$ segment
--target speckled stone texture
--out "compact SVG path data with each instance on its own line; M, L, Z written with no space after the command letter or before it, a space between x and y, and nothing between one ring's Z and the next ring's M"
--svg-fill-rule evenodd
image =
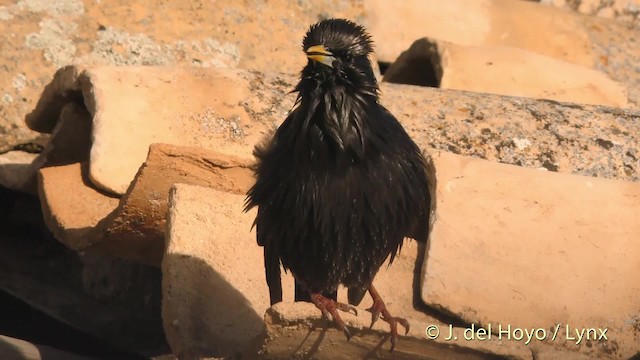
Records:
M18 146L42 146L47 141L24 126L24 117L34 106L39 94L57 69L68 64L123 65L185 65L199 67L238 67L266 71L298 72L305 60L300 51L300 42L309 25L326 16L344 17L359 20L363 14L362 0L346 0L295 1L291 0L257 1L154 0L133 3L125 0L94 1L86 0L22 0L0 2L0 122L0 154Z
M421 145L464 155L528 167L592 176L633 181L640 181L640 150L638 146L640 131L640 111L522 98L390 84L382 87L383 92L382 101L398 118L416 141Z
M612 18L624 23L640 27L640 1L636 0L539 0L542 4L555 6L560 8L569 9L583 14L592 15L605 18Z
M86 106L94 119L90 163L90 179L94 185L113 193L123 194L144 161L150 144L154 142L165 142L178 145L199 146L242 157L250 157L255 144L282 121L293 105L295 95L286 95L297 83L297 75L270 74L230 69L130 67L95 67L90 69L67 68L60 71L29 118L29 124L35 129L47 130L55 126L58 113L65 102L76 97L84 98ZM383 83L381 102L395 114L419 145L511 164L586 175L638 181L639 157L637 145L640 127L638 111L476 93ZM76 94L65 100L60 94ZM152 106L161 101L162 107Z

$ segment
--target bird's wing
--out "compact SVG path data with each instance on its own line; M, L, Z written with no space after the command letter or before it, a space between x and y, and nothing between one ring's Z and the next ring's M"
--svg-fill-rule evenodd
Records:
M411 208L411 212L414 216L410 232L407 235L415 240L426 243L428 238L429 233L431 206L431 192L432 186L429 181L429 165L422 155L420 154L416 171L415 176L412 180L410 191L412 192L411 196L414 197Z
M405 203L403 208L407 210L406 215L410 217L405 233L405 235L421 242L426 242L428 237L431 200L429 177L429 173L432 171L421 150L405 130L396 118L385 108L381 105L384 121L384 125L389 127L388 131L396 134L392 145L401 151L401 160L404 164L405 171L407 171L407 181L409 182L403 189L402 199Z

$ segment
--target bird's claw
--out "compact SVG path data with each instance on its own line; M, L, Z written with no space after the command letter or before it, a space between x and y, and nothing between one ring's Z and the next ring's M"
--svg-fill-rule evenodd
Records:
M352 335L351 334L349 330L345 325L343 328L343 332L345 335L347 339L347 341L349 341Z
M350 304L347 304L336 302L336 308L344 312L352 314L355 316L358 316L358 312L356 307Z
M405 328L405 337L409 332L410 328L410 324L409 323L406 319L397 317L395 318L394 318L401 326Z
M340 310L345 312L352 313L357 316L357 310L355 306L342 303L329 299L318 293L311 293L311 300L328 320L330 315L333 322L338 329L343 331L348 341L353 336L336 310Z
M376 308L375 304L370 307L371 308L365 309L370 312L371 312L372 316L372 322L371 320L370 330L378 320L380 316L380 310L377 306Z
M395 348L397 341L398 337L397 330L397 324L399 324L405 328L405 336L408 334L409 330L409 324L407 320L403 318L396 317L392 317L388 322L387 319L383 319L386 321L390 324L391 330L391 336L390 340L391 346L389 351L392 352Z
M321 312L324 318L330 321L334 319L333 318L329 312L325 309L321 309Z

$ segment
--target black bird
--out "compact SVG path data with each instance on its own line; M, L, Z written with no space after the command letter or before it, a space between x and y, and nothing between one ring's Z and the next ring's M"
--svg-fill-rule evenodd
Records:
M349 287L349 303L357 305L368 290L372 297L372 326L380 315L391 326L391 350L396 344L398 322L409 331L409 323L404 319L391 316L371 282L386 258L392 262L406 235L422 242L427 241L430 198L425 161L419 149L393 115L379 103L379 88L367 55L372 52L372 40L363 27L344 19L328 19L311 26L303 41L303 48L309 60L294 91L298 92L296 104L290 115L266 142L256 147L256 183L248 193L246 210L258 205L256 221L258 244L264 247L265 270L272 304L282 301L280 264L296 278L296 300L307 299L314 303L325 315L331 314L335 325L350 338L350 333L336 310L356 312L354 306L335 302L335 294L339 284Z

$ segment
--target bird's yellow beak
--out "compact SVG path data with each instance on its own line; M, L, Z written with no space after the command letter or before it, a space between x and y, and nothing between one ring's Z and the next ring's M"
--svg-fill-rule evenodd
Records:
M324 45L317 45L309 47L305 52L308 58L314 61L325 65L333 68L333 63L336 59L331 52L326 49Z

